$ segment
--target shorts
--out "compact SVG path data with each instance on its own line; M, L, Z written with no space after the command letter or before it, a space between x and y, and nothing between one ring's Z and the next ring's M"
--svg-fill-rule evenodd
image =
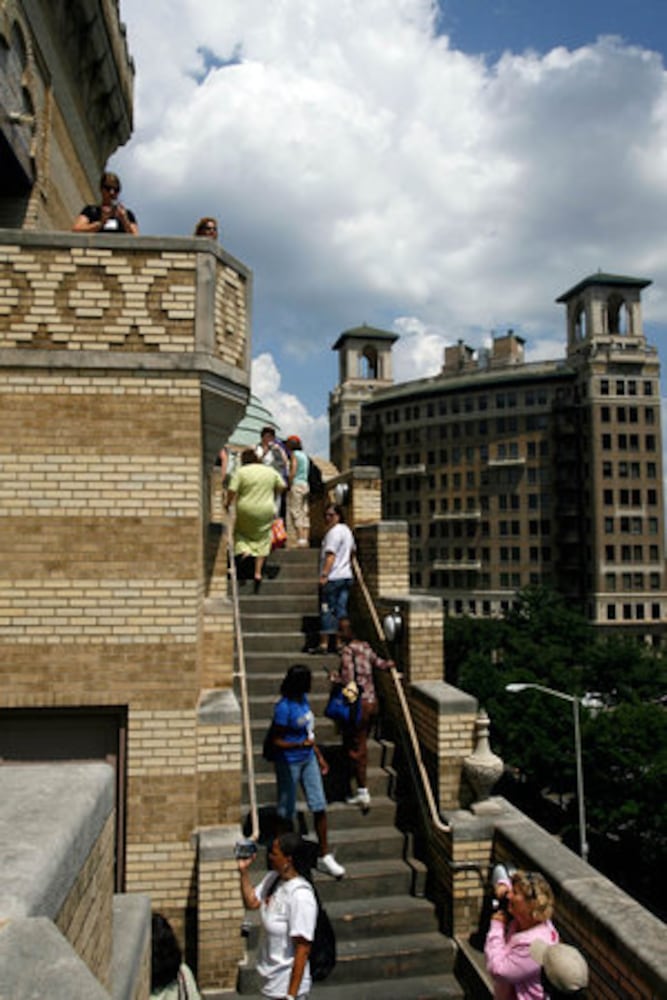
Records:
M301 784L310 812L317 813L325 811L327 803L324 793L321 772L317 758L314 751L307 760L291 763L281 760L275 760L275 768L278 791L278 799L277 810L279 816L286 819L291 819L295 816L297 787Z

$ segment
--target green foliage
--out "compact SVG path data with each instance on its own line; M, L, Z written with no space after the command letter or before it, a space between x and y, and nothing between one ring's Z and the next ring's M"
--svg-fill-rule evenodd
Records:
M633 639L600 637L581 615L569 608L556 593L540 588L520 592L516 607L501 620L480 622L473 620L448 620L445 629L445 661L459 687L474 695L490 715L492 744L510 769L519 772L535 793L556 793L570 801L570 816L564 816L564 828L577 825L573 709L572 704L537 690L508 693L505 686L513 682L536 683L570 695L599 694L604 707L597 711L581 710L587 820L595 841L613 843L634 853L637 869L664 864L667 857L667 712L662 702L667 688L667 665L663 656Z

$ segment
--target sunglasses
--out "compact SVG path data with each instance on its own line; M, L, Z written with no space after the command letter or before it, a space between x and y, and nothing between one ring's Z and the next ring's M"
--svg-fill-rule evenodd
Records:
M104 190L111 193L119 193L119 187L111 185L103 185L103 190Z

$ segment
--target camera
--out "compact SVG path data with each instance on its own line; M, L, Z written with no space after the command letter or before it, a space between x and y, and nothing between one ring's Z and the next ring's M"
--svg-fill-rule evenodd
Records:
M514 866L502 864L496 864L492 870L491 881L494 892L499 881L511 881L512 874L517 870ZM499 911L508 912L508 898L506 894L499 898L495 897L492 902L492 908Z
M257 853L258 849L257 843L253 840L249 839L244 839L236 842L234 846L234 856L236 860L254 857Z

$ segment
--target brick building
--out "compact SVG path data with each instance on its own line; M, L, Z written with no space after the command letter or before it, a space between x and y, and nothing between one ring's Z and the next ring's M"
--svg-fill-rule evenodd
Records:
M345 428L347 435L359 440L344 447L362 465L379 465L383 480L383 516L409 521L411 585L440 594L453 614L492 615L508 607L519 588L543 584L552 585L579 606L596 625L659 638L666 618L659 354L643 335L640 295L649 281L599 273L583 280L559 298L567 310L567 351L563 360L525 363L523 340L511 332L495 339L490 350L476 353L462 343L446 348L442 371L436 376L381 388L370 385L358 425ZM387 349L386 337L377 341L369 328L362 350ZM332 412L346 395L345 382L332 393ZM335 346L345 355L351 347L343 336Z

